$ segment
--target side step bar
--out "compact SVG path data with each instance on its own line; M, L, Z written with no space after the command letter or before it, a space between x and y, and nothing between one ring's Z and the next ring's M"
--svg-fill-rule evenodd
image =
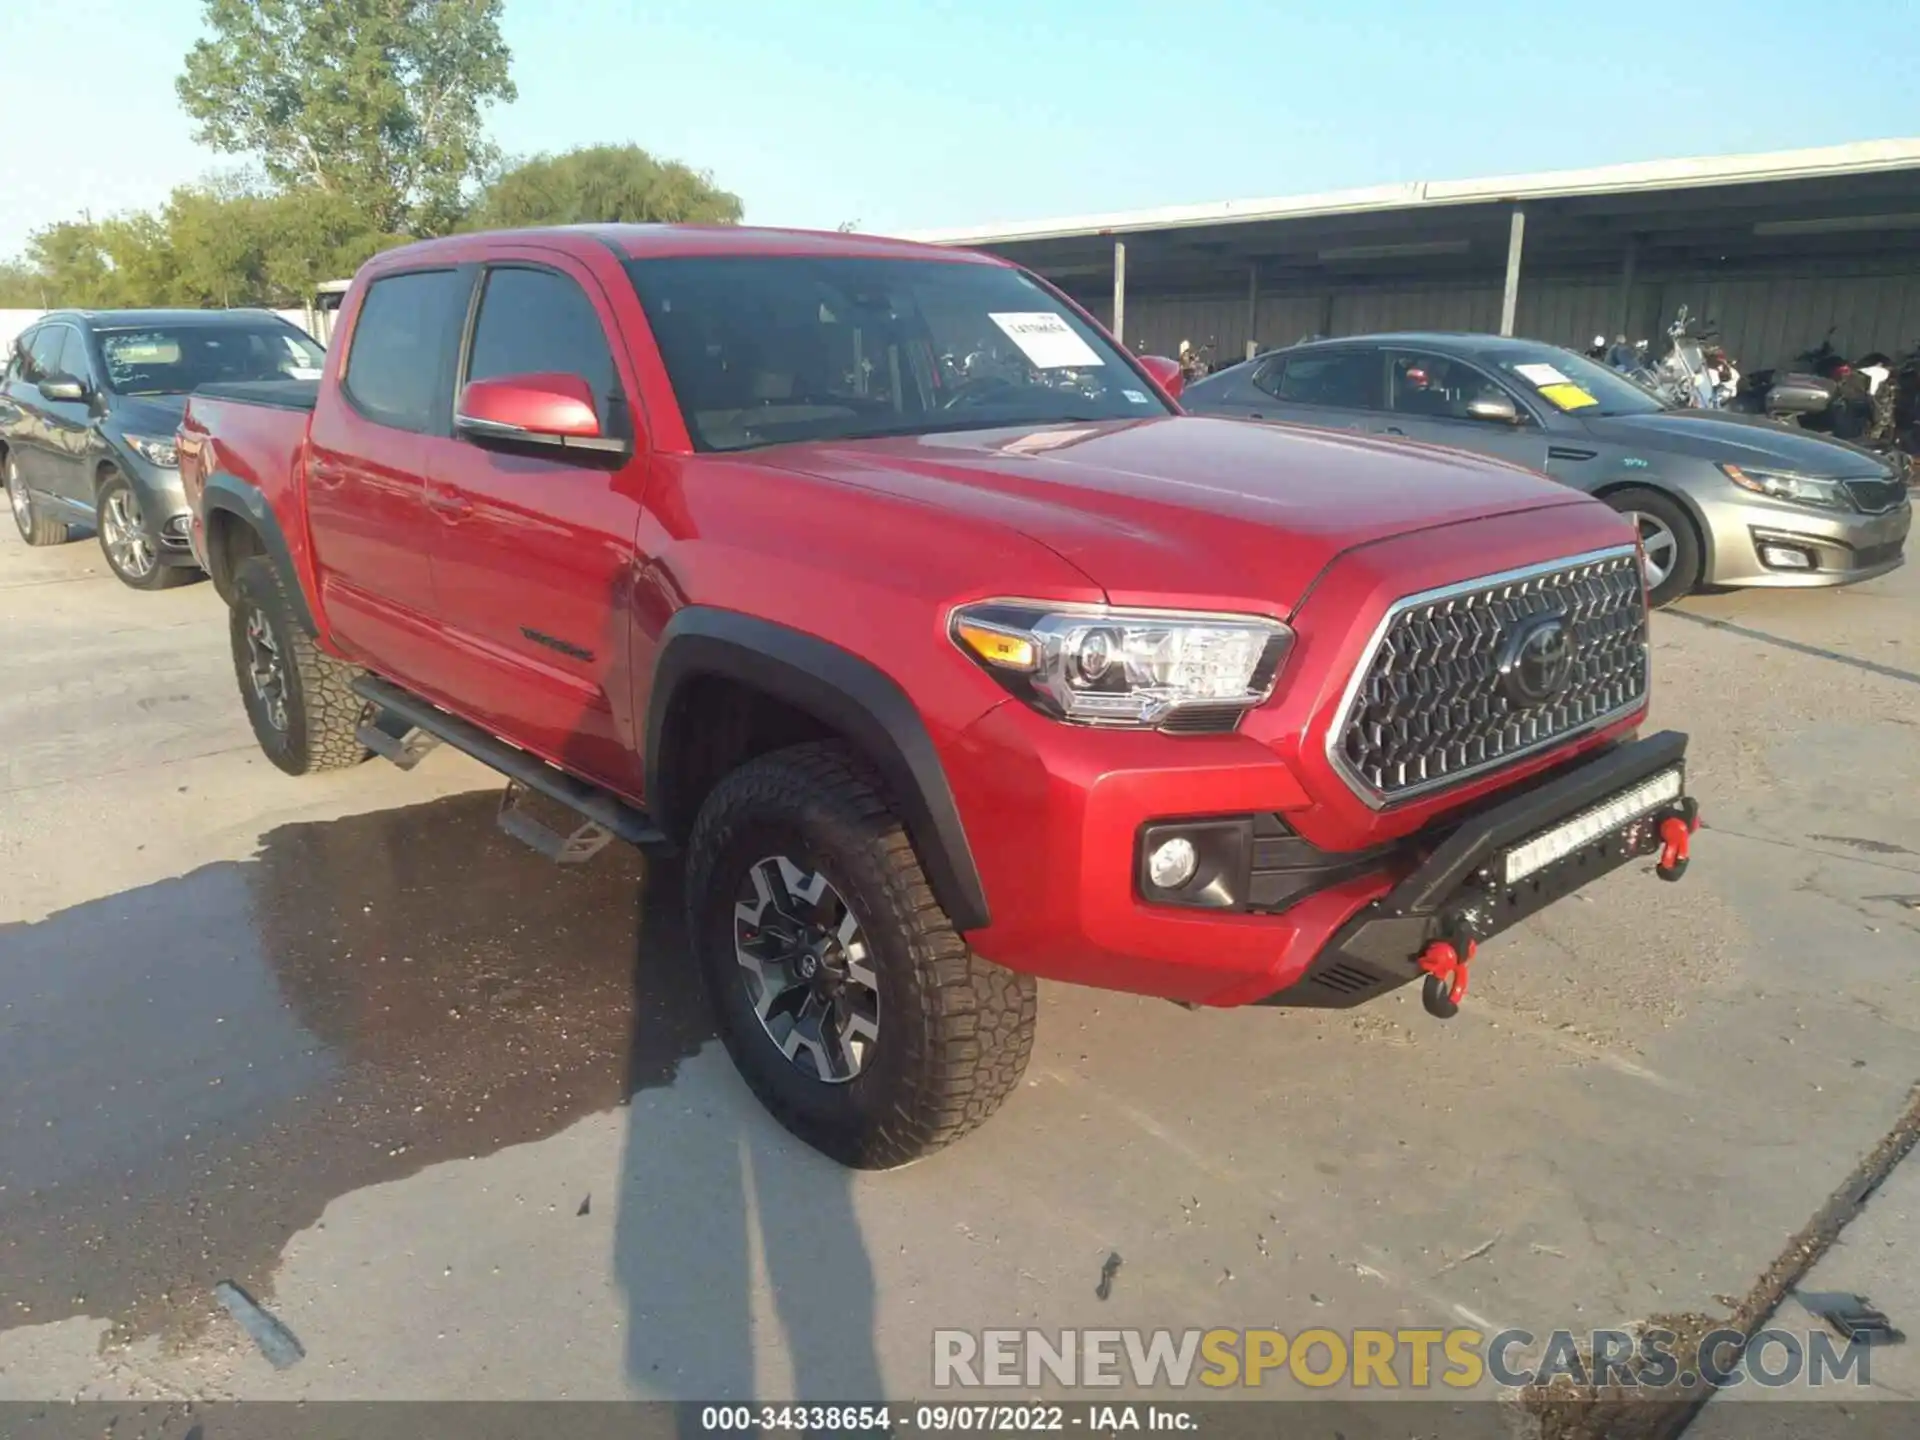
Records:
M606 842L593 836L594 828L653 853L671 853L672 844L646 813L390 683L368 674L353 680L352 690L382 712L369 724L362 726L360 738L370 749L409 769L431 745L429 740L443 742L507 776L510 785L502 807L502 827L554 860L566 863L588 858ZM568 837L546 827L518 807L523 792L533 791L575 812L589 823Z

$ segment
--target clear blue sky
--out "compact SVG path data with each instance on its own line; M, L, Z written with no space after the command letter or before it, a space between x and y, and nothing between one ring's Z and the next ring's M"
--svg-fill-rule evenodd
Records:
M744 198L749 221L887 231L1693 155L1757 151L1920 134L1920 19L1908 0L1836 0L1799 12L1749 4L1561 4L1408 0L969 0L507 0L504 26L521 98L491 115L493 137L513 154L627 140L706 169ZM17 253L32 228L59 219L158 204L175 185L234 162L195 147L171 84L199 27L198 0L0 0L0 100L9 136L0 146L0 258Z

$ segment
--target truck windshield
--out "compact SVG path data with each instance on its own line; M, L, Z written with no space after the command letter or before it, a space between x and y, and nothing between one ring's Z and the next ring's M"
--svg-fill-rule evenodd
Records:
M1601 418L1658 413L1670 407L1657 396L1617 371L1562 348L1543 344L1538 346L1506 345L1483 356L1510 378L1558 409L1590 418Z
M1031 278L1011 268L955 261L829 257L723 256L640 259L628 266L697 449L729 452L780 443L1162 415L1169 409L1120 352Z
M266 323L199 323L104 329L97 331L109 389L130 396L184 394L208 383L286 379L317 379L325 358L320 346L290 325Z

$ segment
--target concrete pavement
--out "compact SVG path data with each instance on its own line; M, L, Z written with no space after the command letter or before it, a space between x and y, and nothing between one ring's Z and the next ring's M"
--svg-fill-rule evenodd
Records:
M121 589L89 542L30 553L9 534L0 546L0 1191L0 1397L902 1397L927 1395L937 1326L1590 1327L1728 1310L1906 1107L1920 1052L1920 569L1847 591L1703 596L1655 619L1657 726L1686 728L1708 825L1684 885L1624 871L1487 947L1462 1016L1442 1026L1407 992L1355 1012L1189 1012L1161 1003L1051 985L1028 1083L989 1128L907 1172L854 1176L805 1151L763 1115L734 1076L693 990L667 876L612 852L578 873L554 870L492 828L489 774L443 749L409 775L379 764L306 782L284 778L255 753L236 699L220 603L205 584L150 597ZM246 1285L301 1337L307 1359L276 1373L210 1298L222 1278ZM1920 1284L1910 1269L1872 1280L1917 1328ZM1122 1257L1106 1300L1095 1291L1108 1255Z

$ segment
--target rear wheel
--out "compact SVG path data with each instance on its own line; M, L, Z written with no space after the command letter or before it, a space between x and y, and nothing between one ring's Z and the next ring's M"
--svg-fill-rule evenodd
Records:
M124 475L110 470L98 490L99 543L110 568L118 579L132 588L151 591L174 587L193 578L190 570L162 563L159 544L145 515L138 494Z
M1663 608L1693 591L1699 584L1702 571L1701 549L1693 523L1678 503L1660 492L1644 488L1631 488L1606 496L1608 503L1635 523L1645 555L1650 604Z
M723 778L703 806L689 843L686 876L689 930L725 1043L747 1083L777 1119L796 1135L846 1165L879 1170L908 1163L948 1145L987 1120L1018 1084L1031 1053L1037 1004L1035 983L974 955L935 900L908 837L871 769L840 743L811 743L764 755Z
M42 515L29 493L16 459L10 453L6 456L4 475L11 511L23 540L30 546L50 546L65 543L69 538L69 527L63 521Z
M236 676L250 723L263 752L278 768L291 775L351 767L365 760L369 753L357 738L358 726L371 707L350 689L358 670L322 653L296 617L277 568L264 555L246 559L235 572L233 602L229 612L230 638Z

